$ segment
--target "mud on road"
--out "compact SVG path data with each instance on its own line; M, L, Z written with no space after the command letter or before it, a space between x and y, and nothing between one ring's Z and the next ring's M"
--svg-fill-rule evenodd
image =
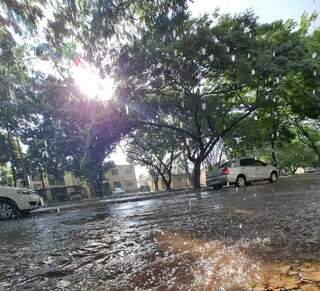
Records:
M234 188L202 193L202 199L198 200L191 195L186 195L113 205L102 205L84 209L77 209L57 215L53 214L14 221L0 223L0 290L130 290L134 289L175 290L282 290L290 289L305 290L320 290L320 183L319 174L281 179L277 184L262 184L239 189Z

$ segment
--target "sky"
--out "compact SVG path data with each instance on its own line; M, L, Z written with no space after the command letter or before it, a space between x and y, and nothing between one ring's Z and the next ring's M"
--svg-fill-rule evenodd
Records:
M253 9L256 14L259 18L259 22L271 22L275 20L291 18L298 22L300 17L303 13L305 11L310 14L315 10L320 11L320 0L194 0L190 6L191 14L194 16L198 16L205 13L211 13L218 7L221 13L229 13L233 14L242 12L248 9ZM124 153L119 146L115 153L111 154L109 158L117 164L128 164ZM144 167L136 166L136 175L137 179L141 175L146 175L147 171Z

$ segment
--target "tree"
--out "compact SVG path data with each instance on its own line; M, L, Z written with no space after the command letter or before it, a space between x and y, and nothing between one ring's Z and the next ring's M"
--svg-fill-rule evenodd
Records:
M185 144L189 159L193 164L193 183L195 191L200 191L200 173L201 165L215 146L248 117L264 108L274 108L277 96L284 90L283 83L278 82L277 78L295 73L295 68L301 60L301 49L303 42L291 23L276 22L271 24L258 24L251 11L234 17L216 15L215 21L205 16L199 19L183 19L179 16L158 20L159 30L146 30L143 36L121 50L117 63L117 74L119 82L118 94L124 102L132 104L132 116L139 122L161 129L166 128L177 132Z
M11 167L13 182L16 187L18 177L27 182L27 171L25 162L18 137L19 133L19 128L25 123L28 118L30 107L28 107L27 100L32 94L30 90L30 81L24 61L25 51L23 47L17 45L10 33L5 28L0 28L0 114L0 129L4 137L7 150L6 151Z
M284 146L279 149L279 168L285 170L289 169L292 174L294 174L299 166L304 168L318 165L317 164L317 159L315 153L307 146L299 140L295 140L290 143L284 144Z
M309 120L309 121L300 122L296 121L294 123L296 127L297 133L297 135L300 141L306 145L316 154L318 161L318 165L320 165L320 121L316 122L318 121Z
M171 191L172 169L174 161L181 155L181 151L179 141L175 132L168 130L155 130L149 126L145 126L138 129L131 133L127 145L126 152L129 159L139 164L147 167L153 179L156 189L158 182L158 177L160 176L166 188L166 191Z

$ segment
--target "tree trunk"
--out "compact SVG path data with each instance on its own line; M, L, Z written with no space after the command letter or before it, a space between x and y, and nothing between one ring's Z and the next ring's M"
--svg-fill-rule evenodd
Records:
M24 187L25 187L29 188L29 184L28 177L27 169L25 159L24 159L20 144L19 139L16 137L17 146L21 162L21 165L23 173Z
M320 150L317 150L316 155L317 153L318 161L318 165L320 168Z
M198 160L197 159L194 163L193 174L193 188L196 193L199 194L201 193L200 177L201 173L201 162Z
M276 167L277 166L277 162L275 150L275 142L274 138L271 139L271 143L272 159L272 165Z
M11 170L13 181L13 186L16 187L17 187L17 176L15 168L12 162L11 163Z
M193 181L192 176L189 170L189 167L187 158L185 154L183 154L183 161L182 161L184 165L185 171L186 173L191 186L193 185Z
M166 189L164 189L168 192L172 191L171 190L171 185L170 180L168 181L165 176L166 175L162 174L161 177Z
M151 177L154 184L155 190L155 192L159 192L159 172L154 170L155 169L150 168L152 169L149 169L149 173Z
M154 177L153 181L155 189L155 192L159 192L159 179L157 178L156 180Z
M41 176L41 180L43 192L44 192L45 188L44 177L43 171L41 168L41 174L40 172Z
M7 131L7 140L9 151L10 156L11 172L13 180L14 187L17 187L17 174L14 165L14 154L11 141L11 135L9 131Z

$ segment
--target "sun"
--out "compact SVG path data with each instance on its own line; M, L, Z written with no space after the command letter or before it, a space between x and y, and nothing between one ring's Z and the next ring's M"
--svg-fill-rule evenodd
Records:
M98 70L87 63L83 61L78 62L72 66L71 71L72 78L73 78L80 91L90 99L96 99L104 101L112 98L114 94L115 89L115 85L113 79L109 77L102 79L99 74Z

